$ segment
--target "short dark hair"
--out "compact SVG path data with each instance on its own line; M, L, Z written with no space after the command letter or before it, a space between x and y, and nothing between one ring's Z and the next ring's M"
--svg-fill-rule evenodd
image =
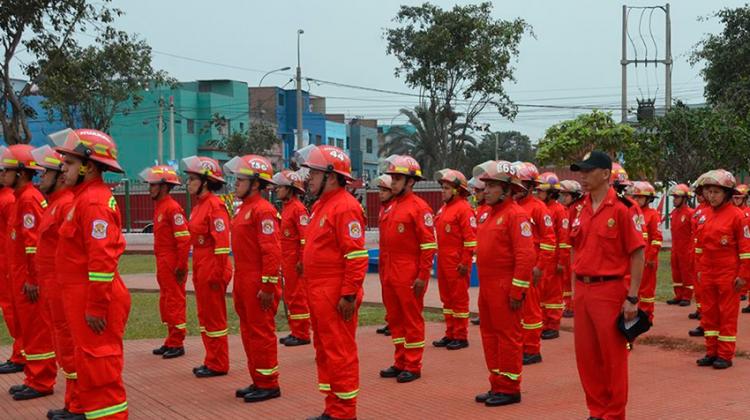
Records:
M215 181L207 180L206 179L206 183L207 189L211 192L217 192L221 190L224 185L223 183Z
M344 187L347 185L347 179L343 175L336 173L336 178L339 185L339 186Z

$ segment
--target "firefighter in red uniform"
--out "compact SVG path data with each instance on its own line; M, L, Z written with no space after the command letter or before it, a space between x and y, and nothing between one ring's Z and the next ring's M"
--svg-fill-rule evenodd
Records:
M516 176L513 165L504 161L488 161L474 168L474 175L486 183L485 197L490 209L487 217L479 225L478 232L477 261L478 271L482 279L479 292L479 310L482 321L480 327L485 359L489 373L490 391L476 396L475 400L488 406L500 406L521 402L520 388L522 368L523 330L521 323L523 301L531 285L533 268L536 263L536 253L530 219L526 213L513 199L513 192L525 188Z
M543 326L542 310L540 304L540 292L541 282L544 276L555 273L557 263L556 258L556 242L553 219L546 205L532 194L540 174L534 164L523 162L514 163L518 176L525 188L515 194L514 198L530 217L532 225L534 243L536 247L537 257L533 272L533 281L524 300L522 325L524 329L524 346L523 361L524 365L542 362L540 338Z
M22 352L23 347L19 323L16 316L12 299L10 269L9 265L8 244L10 240L8 226L10 221L9 217L15 201L15 196L11 187L6 187L3 182L0 182L0 237L3 245L0 249L0 310L2 310L2 315L10 336L13 340L12 350L11 354L6 361L0 364L0 374L22 372L25 362Z
M49 410L47 417L66 416L72 413L82 413L77 388L74 347L69 325L65 316L61 282L57 272L56 253L59 242L59 228L71 208L74 195L72 189L66 187L64 177L60 176L62 168L62 156L49 146L44 146L31 151L36 163L46 169L40 181L39 189L47 196L48 205L43 214L39 223L37 254L35 261L40 284L40 298L47 304L41 315L48 317L57 363L62 369L65 380L65 391L64 408Z
M387 312L395 350L394 365L380 371L380 376L386 378L396 377L399 383L411 382L421 377L422 358L425 344L424 337L423 298L428 283L436 248L432 210L426 202L414 194L412 190L415 183L422 178L421 168L415 159L409 156L391 155L383 161L383 172L391 175L394 198L380 224L380 264L385 265L381 271L383 286L383 301Z
M180 357L185 354L183 343L186 333L186 282L190 249L190 237L185 212L181 205L169 195L174 186L180 186L181 182L176 170L170 166L160 165L145 169L140 173L140 177L149 184L149 195L156 203L153 220L154 250L156 258L157 272L156 276L160 291L159 308L162 322L167 325L167 337L163 345L151 352L155 355L160 355L165 359Z
M562 315L563 318L572 318L574 315L573 294L574 296L571 266L571 247L569 237L567 244L558 246L563 266L563 287L562 285L564 309ZM582 187L577 181L571 180L564 180L560 182L561 189L560 194L561 202L566 208L569 223L574 220L577 213L582 206L580 201L583 195ZM569 225L568 227L568 236L569 234Z
M125 248L119 209L109 187L102 180L103 171L123 172L117 160L117 146L107 134L91 129L78 129L54 133L49 137L59 146L55 149L64 155L62 172L66 184L75 194L71 207L59 229L60 242L56 252L56 266L68 268L60 277L63 287L64 306L74 344L78 397L84 415L53 418L57 420L79 418L96 419L100 418L123 419L128 418L128 405L122 374L124 362L123 347L123 336L130 308L130 295L117 270L118 262Z
M351 160L342 150L334 146L322 146L310 145L296 152L295 159L304 168L309 169L308 182L309 191L316 199L305 235L306 243L303 256L303 269L310 308L317 368L319 390L326 395L324 413L309 420L355 419L359 384L359 365L356 338L358 310L362 300L362 286L368 265L368 253L364 246L364 216L360 204L345 188L346 182L351 180Z
M674 298L665 301L669 305L689 306L692 299L694 285L693 276L693 239L692 222L693 210L688 204L688 198L692 195L689 187L684 184L678 184L671 187L669 191L674 208L670 214L670 228L672 241L671 256L671 269Z
M31 153L33 147L29 145L13 145L2 150L3 181L5 185L14 189L15 201L10 217L9 231L10 239L8 248L13 301L22 336L26 363L24 367L24 384L12 386L9 391L15 400L23 400L41 397L53 393L57 371L54 348L49 317L45 316L46 312L46 296L40 284L36 259L39 223L43 212L47 205L42 194L32 183L32 179L36 173L45 169L36 163Z
M309 221L309 213L299 197L304 191L304 184L298 173L290 170L284 170L272 176L277 197L283 204L281 215L281 237L283 286L283 298L288 310L288 321L290 328L290 334L280 339L280 343L288 347L310 344L310 314L302 278L302 256L305 242L304 233Z
M626 338L616 327L617 318L622 312L626 321L634 319L637 313L638 294L643 266L644 244L640 223L634 219L628 207L633 205L631 201L617 195L614 189L609 186L612 164L610 157L603 152L595 151L586 155L582 162L571 165L571 171L580 171L582 175L582 186L589 193L583 198L582 206L571 225L570 237L574 252L573 271L575 278L575 323L574 336L577 365L591 418L598 419L624 419L628 392L628 351ZM626 284L623 277L630 271L630 283Z
M696 244L698 232L703 226L705 222L707 212L710 207L703 193L700 183L702 180L700 176L693 184L693 189L696 197L697 205L692 218L692 230L693 234L692 241L692 255L693 259L692 261L694 285L694 292L696 304L696 310L688 315L689 319L701 320L701 280L698 274L698 269L696 260L703 251ZM699 337L704 335L703 326L699 325L697 327L688 331L689 336Z
M731 196L735 192L736 182L733 174L721 169L710 171L702 176L700 185L710 207L697 233L696 247L702 250L696 260L698 275L701 280L702 306L701 325L704 329L706 356L697 360L697 366L712 366L716 369L725 369L731 366L735 352L740 293L744 290L750 277L750 229L748 219L740 209L731 204Z
M554 233L557 240L557 248L555 252L556 265L553 270L547 271L542 279L540 291L540 298L543 316L543 330L541 334L541 339L553 339L559 337L560 322L564 308L563 297L563 277L565 262L570 260L568 237L569 227L569 218L567 209L558 202L559 194L561 187L559 179L556 174L548 171L539 175L536 190L537 197L545 203L552 217Z
M476 245L476 230L477 224L474 212L465 197L469 195L468 184L464 175L458 171L451 169L443 169L435 173L434 177L441 185L444 204L438 211L434 221L438 247L437 273L439 292L446 324L445 337L431 343L436 347L444 347L451 351L468 347L469 291L472 262Z
M246 155L233 158L224 165L225 172L236 176L235 197L243 201L232 221L232 247L235 259L234 288L233 293L235 309L239 317L242 342L246 354L248 370L252 379L252 384L236 391L235 396L249 403L259 402L280 397L276 336L275 331L275 316L281 294L281 250L278 211L262 194L273 185L273 166L267 158L256 155Z
M378 220L380 224L386 211L388 211L393 194L391 188L392 179L390 175L382 174L373 180L373 187L378 190L378 196L380 203L380 207ZM386 336L390 336L391 332L387 322L387 312L385 318L386 326L376 329L376 333L385 335ZM380 275L382 276L383 265L379 264ZM382 281L381 284L381 295L384 293L382 287Z
M750 216L750 211L747 204L748 192L750 189L747 184L739 184L736 188L736 193L732 197L732 201L734 205L742 210L746 217Z
M198 317L202 339L206 352L203 364L193 369L194 375L199 378L225 375L229 370L227 314L226 309L226 290L232 276L232 268L229 259L230 247L229 224L229 216L226 206L215 193L226 184L217 160L206 157L191 156L183 160L184 172L188 174L187 191L195 198L188 226L193 247L192 274L195 291Z
M650 207L651 202L655 199L656 192L654 188L650 183L643 181L635 181L629 190L629 194L641 209L644 217L644 222L642 226L642 232L644 240L646 244L644 256L645 261L639 293L639 307L649 315L649 319L653 325L656 285L658 266L658 255L662 245L662 234L659 226L661 222L661 216L658 211Z
M475 207L475 217L478 222L487 218L491 209L489 205L486 204L484 196L485 196L485 183L476 177L472 177L468 182L470 188L474 199ZM478 315L469 321L474 325L480 325L480 319Z

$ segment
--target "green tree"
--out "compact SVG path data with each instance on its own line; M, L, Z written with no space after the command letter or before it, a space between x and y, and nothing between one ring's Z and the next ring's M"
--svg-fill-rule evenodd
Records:
M750 110L750 54L750 6L746 5L735 9L726 8L716 12L714 16L718 18L724 26L721 34L709 34L700 42L694 46L690 59L692 65L704 63L701 73L706 83L704 94L710 104L728 107L742 118L748 118Z
M532 161L535 157L535 151L529 137L517 131L499 131L485 134L476 148L476 153L472 154L472 158L470 164L472 168L477 164L496 158L509 161Z
M60 58L67 56L64 52L76 49L77 41L72 35L77 32L86 32L89 27L107 27L121 11L107 7L111 0L104 0L93 3L85 0L2 0L0 4L0 45L2 56L0 68L0 122L5 140L8 144L27 143L31 141L31 132L28 125L28 110L21 99L30 93L33 84L38 83L45 77L46 71L41 69L21 91L16 91L11 84L11 66L21 48L33 57L33 61L21 67L24 71L36 65L39 58L54 57L53 51L60 51ZM46 67L54 67L61 63L59 58L49 60Z
M512 63L518 55L520 42L524 34L531 32L531 27L521 18L509 21L494 19L491 15L493 6L489 1L477 5L455 6L449 11L428 3L417 6L402 6L394 19L397 27L384 30L387 43L387 53L398 59L399 65L395 70L396 77L404 77L407 85L420 91L422 107L446 123L447 144L423 150L424 154L435 162L454 159L439 155L457 151L454 157L465 155L465 135L480 127L475 123L480 113L490 106L495 108L500 115L511 118L516 114L516 108L504 88L504 83L514 80L514 68ZM459 159L455 164L463 163Z
M202 133L208 132L211 126L217 128L220 134L220 138L210 140L206 143L227 152L230 157L251 154L265 155L281 142L273 125L265 122L252 122L249 129L245 131L236 131L229 133L228 128L228 120L219 114L214 114L211 121L201 129Z

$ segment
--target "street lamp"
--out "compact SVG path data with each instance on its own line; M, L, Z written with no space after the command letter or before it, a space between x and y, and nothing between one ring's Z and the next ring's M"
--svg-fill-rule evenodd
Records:
M279 69L272 70L264 74L260 80L258 87L261 87L264 79L265 79L265 77L273 73L281 71L287 71L291 69L291 67L287 66L286 67L278 68Z
M297 107L297 149L301 149L304 145L303 140L303 114L302 116L303 103L301 87L301 82L300 45L301 34L304 34L304 30L298 28L297 35L297 59L298 63L296 71L296 85Z

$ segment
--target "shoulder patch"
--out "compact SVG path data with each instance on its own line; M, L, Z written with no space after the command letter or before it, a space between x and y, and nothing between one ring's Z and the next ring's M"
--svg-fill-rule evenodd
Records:
M23 224L24 228L29 229L30 229L34 228L36 220L34 215L31 213L27 213L23 215Z
M744 237L750 239L750 226L745 225L743 229L744 235Z
M476 228L477 226L477 221L475 216L470 216L469 220L471 228Z
M349 222L348 227L349 236L354 239L358 239L362 237L362 229L361 224L357 221L353 221Z
M434 223L432 214L428 212L429 213L425 213L423 217L424 219L424 224L428 227L433 227Z
M309 223L309 218L306 214L302 214L299 218L299 224L302 226L307 226Z
M218 218L214 220L214 227L217 233L218 232L222 232L224 231L226 227L224 221L220 218Z
M176 226L181 226L185 224L185 220L183 215L179 213L178 213L174 215L173 219Z
M569 227L569 219L567 218L563 218L561 224L563 229L568 229Z
M92 222L92 231L91 236L96 239L103 239L107 237L107 232L108 224L105 220L97 219Z
M479 223L483 223L487 218L489 214L490 213L485 212L480 216Z
M530 223L527 221L525 221L520 224L520 227L521 235L525 237L531 237L532 235L532 231Z
M553 226L553 222L551 216L549 215L545 215L544 218L544 223L546 227L551 227Z
M272 219L265 219L261 221L262 233L264 234L269 235L273 233L275 229L274 228L274 223Z

